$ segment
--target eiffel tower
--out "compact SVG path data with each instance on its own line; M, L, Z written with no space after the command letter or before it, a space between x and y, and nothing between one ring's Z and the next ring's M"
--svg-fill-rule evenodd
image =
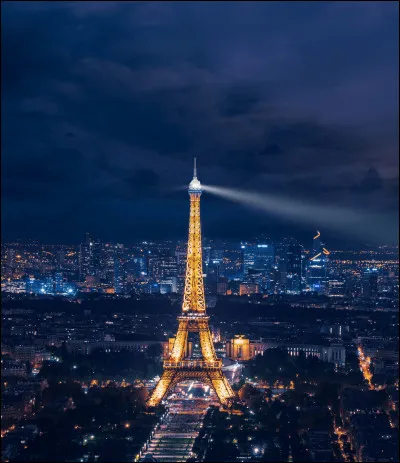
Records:
M200 197L202 193L201 182L197 179L196 164L196 157L194 163L194 175L188 190L190 198L190 210L189 233L187 253L187 263L182 313L178 318L178 331L169 358L163 362L163 374L148 400L147 405L151 407L157 406L173 387L184 380L197 380L209 385L215 391L221 404L226 406L230 404L236 395L222 372L222 360L217 358L214 347L209 327L209 318L206 313L202 268L202 256L200 210ZM188 338L190 332L199 334L202 360L186 358Z

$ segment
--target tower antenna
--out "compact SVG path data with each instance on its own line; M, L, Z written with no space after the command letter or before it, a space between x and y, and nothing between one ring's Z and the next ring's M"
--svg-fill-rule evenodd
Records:
M198 158L194 157L194 178L197 178L197 168L196 163L197 159Z

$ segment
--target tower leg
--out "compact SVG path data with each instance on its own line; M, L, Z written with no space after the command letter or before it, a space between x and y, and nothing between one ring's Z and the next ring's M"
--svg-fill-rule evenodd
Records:
M211 334L208 323L208 321L199 321L198 324L200 343L203 359L206 361L216 361L216 356Z
M185 320L180 320L178 329L176 337L173 346L172 351L170 356L171 360L176 361L182 360L185 356L186 349L187 345L188 335L188 322Z
M151 395L147 401L147 405L150 407L154 407L158 405L167 393L170 388L175 384L174 377L177 372L169 370L164 370L161 378L152 392Z
M210 379L212 384L212 386L220 401L224 405L228 405L230 401L235 398L235 394L228 381L220 369L215 371L212 371L208 373Z

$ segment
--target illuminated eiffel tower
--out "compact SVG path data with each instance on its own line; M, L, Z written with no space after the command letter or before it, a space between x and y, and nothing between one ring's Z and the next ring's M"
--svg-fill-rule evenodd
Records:
M200 197L202 193L202 188L200 182L197 178L195 158L194 163L194 176L189 186L190 206L189 236L188 240L186 273L182 313L178 318L178 331L169 358L165 360L163 365L164 369L162 376L147 402L148 406L157 406L160 402L176 384L188 380L197 380L207 384L214 389L222 405L229 405L236 396L222 371L222 360L217 358L214 347L209 327L209 318L206 313L202 268L202 252L200 214ZM187 347L189 332L199 334L200 345L202 356L201 360L186 358Z

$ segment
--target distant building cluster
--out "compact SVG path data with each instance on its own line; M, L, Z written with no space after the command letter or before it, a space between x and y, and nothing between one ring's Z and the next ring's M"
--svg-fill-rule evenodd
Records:
M327 296L333 299L373 300L385 305L398 298L399 278L397 248L380 247L370 251L352 251L329 250L317 231L308 249L292 238L284 238L279 243L262 236L256 240L230 244L211 240L204 240L203 253L204 282L209 304L213 302L213 296L230 295L246 296L295 295L310 293ZM145 241L129 246L119 243L103 242L87 233L84 242L78 246L56 245L42 245L36 242L3 244L1 249L2 291L8 293L55 295L75 297L80 293L89 292L121 295L160 294L182 294L186 267L186 243L169 241Z

